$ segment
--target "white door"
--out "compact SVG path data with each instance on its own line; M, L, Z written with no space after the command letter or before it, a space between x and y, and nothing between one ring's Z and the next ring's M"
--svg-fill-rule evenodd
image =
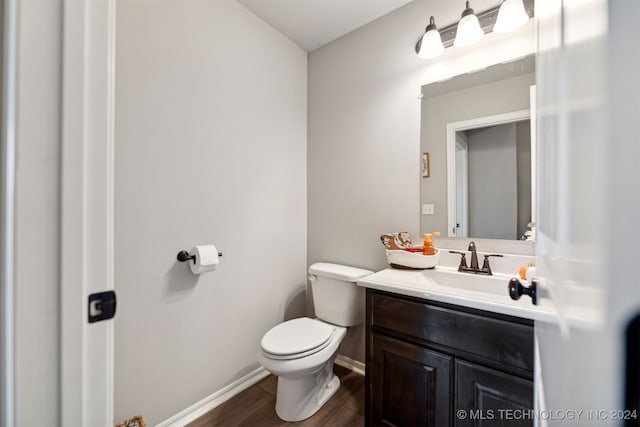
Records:
M0 377L0 426L26 425L113 426L113 320L88 324L90 310L94 314L108 310L108 305L88 307L88 295L113 289L113 67L115 0L69 0L60 2L14 1L2 2L3 29L2 196L2 278L0 285L2 292L0 358L2 362Z
M638 62L637 42L640 34L635 20L640 16L640 2L596 0L546 0L535 2L538 19L537 94L537 231L536 260L540 289L539 304L552 305L557 313L557 321L548 323L536 322L536 408L542 411L536 419L539 425L565 425L569 416L583 424L618 424L624 405L623 334L627 321L640 306L640 287L628 273L636 249L639 225L637 220L639 164L637 116L640 88L637 84ZM631 263L622 268L623 260Z
M88 303L88 295L113 290L113 225L114 73L115 25L115 0L69 0L64 2L63 34L62 151L61 298L62 305L61 380L61 421L64 426L113 426L113 319L89 323L89 317L106 314L115 303L104 299Z

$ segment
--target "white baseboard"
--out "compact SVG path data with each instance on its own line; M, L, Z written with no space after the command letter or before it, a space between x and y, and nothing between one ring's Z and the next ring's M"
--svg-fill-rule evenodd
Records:
M255 370L221 389L166 420L158 424L157 427L182 427L189 423L194 421L205 414L241 392L255 384L269 375L268 371L261 366ZM365 375L365 365L361 362L352 359L342 355L338 355L334 363L351 370L361 375Z
M335 363L341 366L351 370L361 375L365 376L365 364L363 363L342 355L338 355L336 358Z
M157 425L157 427L182 427L200 417L251 386L255 384L269 375L268 371L261 366L255 370L212 394L175 415Z

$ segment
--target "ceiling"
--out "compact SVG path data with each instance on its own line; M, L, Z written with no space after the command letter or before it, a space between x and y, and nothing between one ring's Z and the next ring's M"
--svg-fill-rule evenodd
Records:
M306 51L310 52L415 0L236 0L242 5L270 25L296 43Z

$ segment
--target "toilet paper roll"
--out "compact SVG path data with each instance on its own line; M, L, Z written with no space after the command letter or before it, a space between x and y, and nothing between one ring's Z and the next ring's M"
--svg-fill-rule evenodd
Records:
M214 271L219 262L218 249L213 245L202 245L191 248L190 255L195 255L195 260L189 263L193 274L199 274L210 271Z

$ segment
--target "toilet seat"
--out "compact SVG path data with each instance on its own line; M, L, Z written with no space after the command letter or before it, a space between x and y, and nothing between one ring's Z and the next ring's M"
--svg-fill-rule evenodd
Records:
M323 322L315 319L304 317L284 322L274 327L265 334L261 342L261 346L263 351L267 357L278 360L285 360L302 358L318 352L328 346L331 342L336 330L335 326Z

